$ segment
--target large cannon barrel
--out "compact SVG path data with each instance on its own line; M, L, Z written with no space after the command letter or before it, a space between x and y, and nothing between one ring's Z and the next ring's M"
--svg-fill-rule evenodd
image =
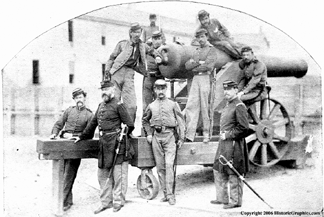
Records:
M160 47L158 51L161 55L164 63L158 66L163 76L170 79L175 78L187 78L192 77L192 73L187 71L185 68L185 63L191 58L196 47L192 46L178 45L180 44L173 43ZM308 67L306 61L299 58L283 58L271 56L257 54L258 59L265 63L268 73L268 77L293 77L300 78L304 76L307 72ZM233 61L231 57L220 49L216 48L217 54L216 69L219 69L227 63Z

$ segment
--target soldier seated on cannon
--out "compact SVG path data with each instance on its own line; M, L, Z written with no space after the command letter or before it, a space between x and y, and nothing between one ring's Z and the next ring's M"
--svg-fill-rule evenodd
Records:
M86 93L81 88L77 88L72 92L72 96L77 106L72 106L65 110L63 114L57 121L54 125L52 131L51 139L54 139L60 134L61 137L69 139L80 135L90 121L93 116L91 110L85 107ZM73 203L72 198L72 190L73 184L77 175L77 172L80 165L81 159L65 159L64 162L64 178L63 201L63 210L66 211L71 207Z
M264 63L257 59L254 54L252 48L248 46L242 47L241 54L243 59L239 62L239 66L244 76L239 83L238 87L239 89L238 97L247 105L251 105L252 104L259 99L263 99L266 97L267 93L266 83L267 79L267 69Z
M239 44L235 43L228 30L225 26L221 24L216 18L210 19L208 11L202 10L198 12L198 18L200 22L200 24L196 30L204 28L207 31L208 41L214 46L222 50L233 58L235 59L239 59L241 58L240 54L238 50L240 46ZM195 39L192 41L192 45L198 45L197 41Z

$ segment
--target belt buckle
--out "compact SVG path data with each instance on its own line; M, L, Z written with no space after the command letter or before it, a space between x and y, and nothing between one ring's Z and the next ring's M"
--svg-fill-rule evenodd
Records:
M165 126L162 126L162 132L165 132L166 128Z
M102 136L103 135L103 131L99 131L99 135Z

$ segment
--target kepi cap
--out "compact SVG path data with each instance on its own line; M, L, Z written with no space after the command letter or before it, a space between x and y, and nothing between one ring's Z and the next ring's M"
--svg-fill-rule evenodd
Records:
M249 46L244 46L241 50L241 54L244 52L252 51L253 52L252 48Z
M154 83L154 87L161 86L167 87L167 85L166 81L162 79L160 79L156 80L156 82Z
M207 35L207 31L204 29L198 29L195 34L195 37L197 37L204 34Z
M135 22L137 23L132 23L131 26L130 31L135 31L139 29L142 29L140 25L138 24L140 23Z
M85 98L87 94L86 95L86 91L85 93L81 88L77 88L73 90L72 93L72 98L74 98L79 95L82 94L83 94Z
M223 82L223 89L226 89L237 88L238 84L234 81L230 80L227 80Z
M152 34L152 38L155 38L163 36L162 35L161 31L157 30L158 31L154 31Z
M114 85L115 84L107 80L103 80L105 81L100 82L101 88L98 89L102 89L108 87L113 87Z
M198 18L199 20L205 17L205 16L209 16L209 13L207 11L203 10L202 10L198 12Z
M156 14L150 14L149 17L149 19L153 19L156 18Z

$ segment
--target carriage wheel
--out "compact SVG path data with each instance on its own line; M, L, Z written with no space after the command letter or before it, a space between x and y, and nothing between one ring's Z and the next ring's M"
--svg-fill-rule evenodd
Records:
M277 101L273 99L266 99L255 103L251 106L248 107L248 111L250 120L249 128L251 134L246 138L246 142L248 146L249 150L249 158L250 162L257 166L264 167L268 167L273 165L280 161L280 160L288 150L288 142L291 138L292 132L292 127L289 116L285 108Z
M158 194L159 190L159 184L157 180L153 174L151 173L145 173L145 176L142 180L142 176L140 175L137 180L137 188L138 192L143 199L151 200L155 198Z

